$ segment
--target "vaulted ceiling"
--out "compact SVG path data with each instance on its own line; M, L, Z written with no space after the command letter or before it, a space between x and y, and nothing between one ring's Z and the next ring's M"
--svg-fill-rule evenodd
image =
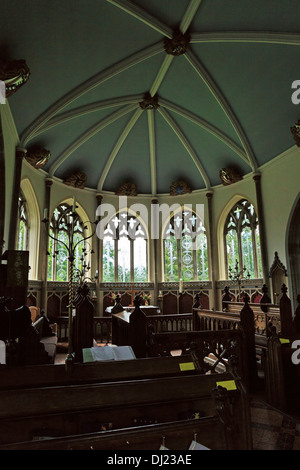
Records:
M300 0L135 0L1 0L0 57L5 60L25 59L31 73L28 82L8 99L22 146L29 148L39 146L50 150L51 157L43 168L50 177L63 179L74 170L83 171L87 177L86 186L100 192L113 191L127 181L135 182L139 193L156 195L169 192L172 182L184 179L192 190L212 187L221 183L219 173L222 168L233 167L244 176L294 145L290 129L300 117L300 108L291 101L292 83L300 77Z

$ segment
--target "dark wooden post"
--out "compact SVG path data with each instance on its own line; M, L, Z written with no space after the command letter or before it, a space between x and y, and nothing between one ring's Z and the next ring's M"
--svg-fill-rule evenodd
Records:
M255 346L255 328L254 315L252 310L249 305L249 296L246 292L243 299L244 301L244 305L240 313L240 319L242 331L245 340L244 343L244 355L246 366L246 380L249 390L254 390L257 385L257 381L258 377L257 372L256 353Z
M263 295L260 301L260 305L261 309L264 313L267 313L268 308L266 304L270 304L271 302L271 300L269 296L268 295L268 288L265 283L262 288Z
M282 296L280 300L280 317L281 327L280 336L283 338L291 338L294 336L293 323L292 315L291 302L287 295L287 286L283 283L281 290L282 292Z
M300 334L300 295L298 295L297 298L298 305L295 311L294 319L293 320L294 330L298 338Z
M130 344L137 358L141 358L146 357L147 353L147 325L146 316L144 312L140 308L141 302L141 298L137 295L134 300L135 309L130 315L129 326L130 334L129 332L130 340Z
M1 115L0 116L0 256L2 255L4 247L4 240L5 218L5 208L6 192L5 169L5 163L4 142Z
M89 297L89 289L87 285L88 284L84 284L78 288L77 294L74 300L75 312L76 312L75 316L73 320L73 347L75 355L75 362L83 362L82 348L89 348L93 347L94 331L94 307Z
M229 287L227 286L225 286L224 290L224 294L222 298L222 311L227 311L228 309L227 303L224 302L229 302L233 299L232 298L229 292Z

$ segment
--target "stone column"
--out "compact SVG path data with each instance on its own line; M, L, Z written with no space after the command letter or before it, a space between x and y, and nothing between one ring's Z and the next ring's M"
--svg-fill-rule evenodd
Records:
M41 229L41 254L42 252L41 261L41 274L42 282L41 303L41 307L47 314L47 289L48 267L48 251L49 237L48 230L50 226L50 222L51 216L50 211L51 189L54 181L50 178L45 178L45 202L44 207L43 220L49 220L49 226L42 222Z
M153 249L153 253L154 267L153 274L154 292L153 305L158 305L158 252L159 252L158 248L158 244L160 240L160 238L156 238L158 237L152 239L151 232L156 234L159 229L159 227L152 227L152 224L158 222L159 218L154 216L152 217L151 218L151 229L149 232L150 240L149 240L152 245ZM158 205L158 200L156 199L152 199L151 204L154 205ZM157 215L157 206L153 207L153 214ZM151 216L152 214L152 209L151 211Z
M260 239L261 253L262 262L263 280L269 290L269 275L268 277L269 267L268 260L266 239L265 230L265 224L263 206L261 187L261 173L255 173L253 177L255 184L256 193L257 209L257 214L259 226Z
M210 305L210 308L217 309L217 298L216 285L215 272L215 268L217 249L214 242L213 231L213 216L212 218L213 213L212 204L213 192L209 190L206 194L208 205L208 225L207 223L208 231L208 248L209 246L208 252L210 267L211 278L212 288L212 299L213 305Z
M96 295L97 299L96 310L96 314L97 316L101 316L101 311L103 317L104 313L102 310L103 310L101 306L103 305L103 296L101 295L100 288L100 282L102 282L103 276L103 265L102 261L103 257L103 241L96 234L96 269L98 272L98 279L96 279ZM101 205L103 198L104 197L100 194L96 194L96 198L97 208ZM98 216L97 221L100 222L101 216Z
M10 218L10 230L8 244L8 250L14 250L16 242L17 236L18 209L18 202L20 191L20 184L21 180L22 166L23 158L26 156L27 150L22 148L16 148L15 168L14 177L14 183L12 199Z
M2 126L1 113L0 115L0 257L4 250L4 240L5 218L5 212L6 192L5 169L5 163L4 142Z

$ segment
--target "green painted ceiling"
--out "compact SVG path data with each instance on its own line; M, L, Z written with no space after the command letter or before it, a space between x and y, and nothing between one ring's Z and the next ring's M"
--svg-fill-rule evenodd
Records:
M9 99L21 144L27 147L39 145L51 151L51 158L43 170L51 176L61 179L75 169L87 173L87 187L100 191L114 191L129 179L136 184L139 193L155 195L168 192L173 181L183 179L195 190L220 185L219 170L233 165L245 176L295 144L289 128L300 118L300 108L291 102L291 83L300 79L300 0L140 0L1 0L0 59L25 59L31 71L29 82ZM190 42L185 55L175 56L167 54L164 48L164 37L171 37L175 29L190 33ZM158 97L158 110L142 110L139 103L147 92Z

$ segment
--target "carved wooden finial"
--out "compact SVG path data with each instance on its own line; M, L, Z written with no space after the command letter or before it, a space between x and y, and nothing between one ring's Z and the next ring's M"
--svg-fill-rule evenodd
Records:
M286 285L284 283L281 288L281 291L283 295L287 295L287 290L288 290Z

